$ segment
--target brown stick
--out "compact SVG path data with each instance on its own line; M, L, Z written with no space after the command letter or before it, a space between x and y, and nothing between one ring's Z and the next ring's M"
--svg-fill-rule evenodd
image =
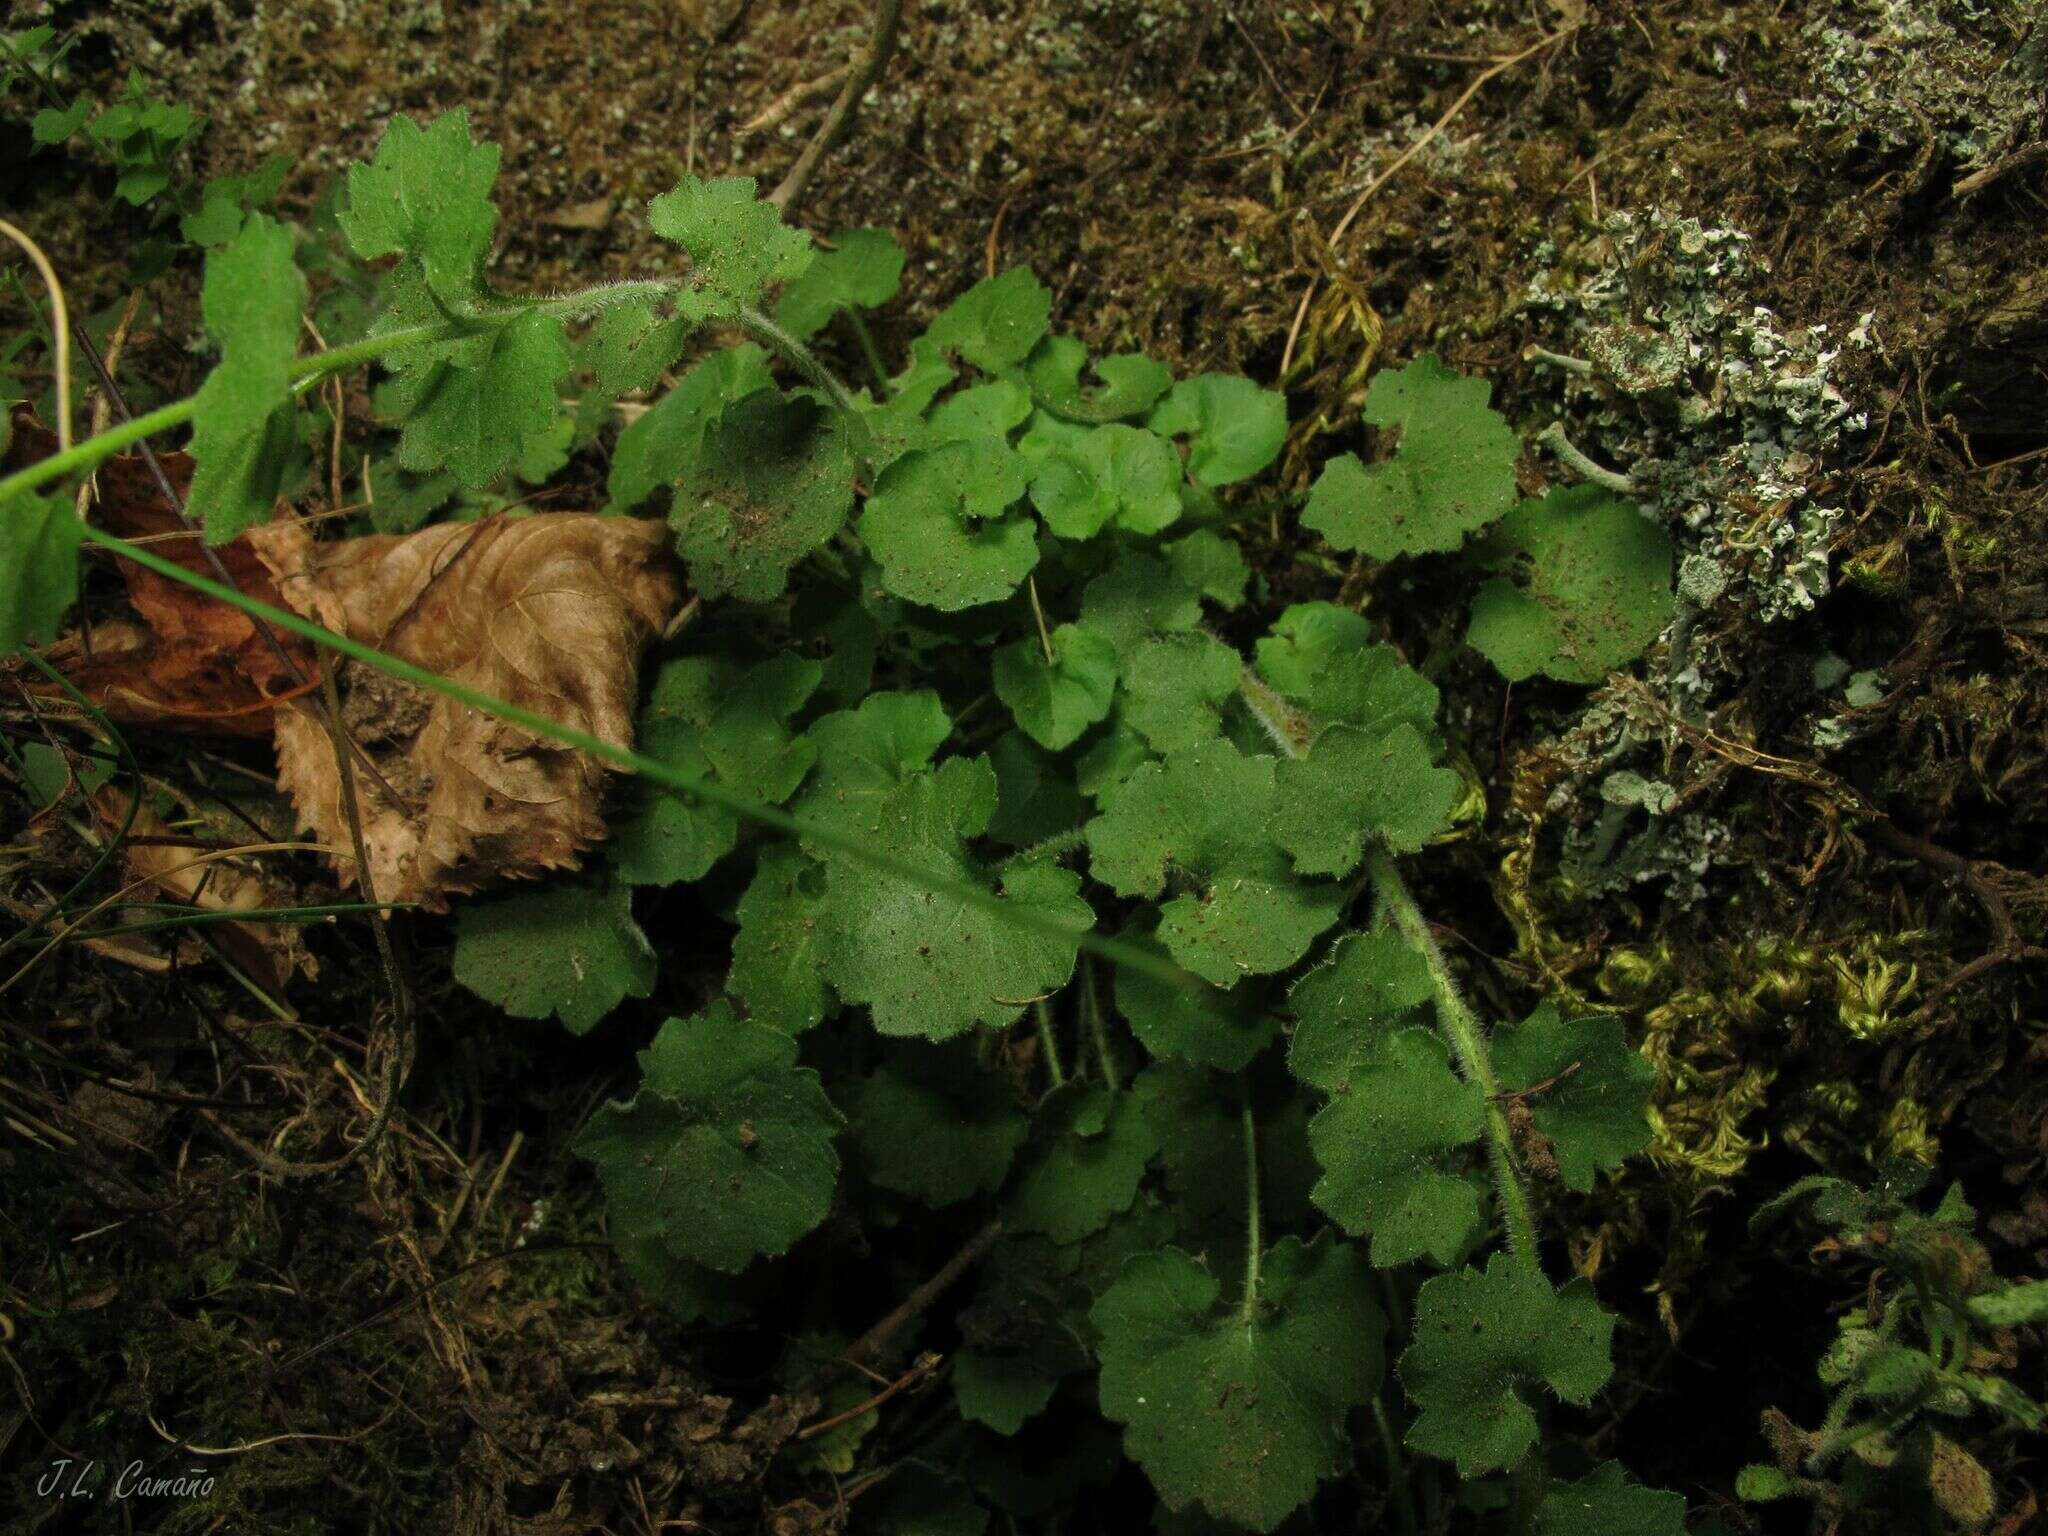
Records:
M862 98L880 77L894 51L901 18L903 0L878 0L875 24L870 47L858 68L851 73L820 127L790 171L767 199L787 218L793 206L800 201L824 157L848 130Z
M2048 947L2028 944L2020 934L2006 900L1971 860L1884 821L1871 824L1872 833L1895 851L1940 872L1961 884L1976 899L1992 929L1993 949L1957 968L1941 981L1915 1016L1916 1028L1930 1024L1938 1005L1953 991L2002 966L2030 961L2048 961Z
M900 1304L855 1341L836 1360L827 1364L806 1390L815 1390L842 1367L859 1367L884 1347L896 1333L926 1310L984 1256L1002 1234L1002 1220L997 1217L975 1233L945 1265L911 1292Z

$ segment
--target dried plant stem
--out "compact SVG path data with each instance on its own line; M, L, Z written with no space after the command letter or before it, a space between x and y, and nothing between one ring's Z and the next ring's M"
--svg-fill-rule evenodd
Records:
M902 13L902 0L878 0L874 25L868 51L849 77L819 128L794 165L767 199L787 218L792 208L801 200L822 161L849 128L861 100L878 80L894 51Z
M36 268L50 295L58 436L60 452L73 448L69 350L71 329L64 292L52 264L34 240L11 222L0 218L0 234L18 246Z
M1371 198L1416 155L1437 137L1489 81L1529 58L1556 45L1575 31L1579 23L1574 23L1544 37L1517 53L1499 58L1475 76L1439 118L1363 189L1330 233L1327 244L1334 250ZM1296 342L1317 287L1317 280L1312 279L1294 318L1279 370L1283 378L1290 369Z
M939 1270L919 1285L896 1307L851 1344L808 1385L814 1391L843 1366L857 1368L867 1363L908 1323L919 1316L987 1254L1002 1234L1003 1222L997 1217L975 1232Z

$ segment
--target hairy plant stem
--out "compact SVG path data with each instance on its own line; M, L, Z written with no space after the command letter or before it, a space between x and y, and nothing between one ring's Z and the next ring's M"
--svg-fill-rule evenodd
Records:
M406 347L456 339L509 314L531 310L562 316L586 314L636 299L670 293L681 284L662 280L625 280L567 294L537 298L507 297L492 303L490 316L464 315L389 331L293 361L290 374L294 395L303 395L330 375ZM137 416L0 478L0 502L75 473L88 472L120 451L158 433L190 422L196 412L196 395ZM780 356L842 411L858 409L853 393L801 341L751 306L738 312L737 322L747 334Z
M1529 1271L1541 1274L1530 1204L1517 1160L1483 1026L1467 1004L1434 937L1401 876L1393 855L1376 846L1367 858L1367 875L1398 930L1423 958L1431 976L1443 1028L1464 1076L1479 1087L1485 1100L1488 1149L1512 1255ZM1245 667L1240 676L1240 695L1253 717L1284 757L1297 758L1303 754L1302 721L1283 699Z
M1370 1404L1386 1470L1390 1494L1394 1502L1402 1530L1413 1535L1418 1529L1416 1512L1399 1445L1381 1395L1375 1395Z
M1280 695L1261 680L1247 663L1239 673L1239 693L1251 715L1282 756L1291 759L1302 758L1308 745L1306 723Z
M874 377L879 398L886 399L894 393L892 382L870 329L855 309L847 308L841 312L853 334Z
M1462 1073L1479 1088L1485 1104L1488 1151L1512 1257L1528 1272L1541 1274L1530 1203L1517 1159L1484 1029L1464 998L1436 939L1401 875L1393 854L1377 846L1368 856L1368 872L1378 896L1395 927L1425 962L1433 984L1440 1021Z
M1058 1052L1056 1039L1052 1026L1050 1010L1045 1001L1040 1000L1033 1005L1038 1038L1046 1060L1048 1075L1055 1089L1065 1086L1066 1076Z
M932 870L872 847L866 840L811 817L797 817L657 760L493 696L329 630L297 614L263 603L102 529L86 525L82 537L153 572L396 679L575 748L672 793L700 798L754 823L825 848L852 861L996 917L1000 920L1141 972L1191 996L1212 997L1214 989L1177 965L1135 944L1074 927L1001 896L986 887Z
M1632 494L1635 488L1631 476L1600 464L1570 442L1561 423L1555 422L1538 435L1537 442L1550 448L1559 460L1586 480L1618 494Z
M1238 1082L1245 1158L1247 1193L1247 1248L1241 1319L1246 1328L1256 1323L1259 1298L1263 1242L1259 1163L1255 1120L1248 1086L1241 1077Z
M1121 1090L1121 1082L1110 1044L1091 961L1083 960L1081 964L1082 979L1081 1002L1106 1083L1112 1092Z
M0 479L0 503L70 474L89 471L122 450L158 433L189 422L196 412L196 395L145 413L35 462ZM294 361L291 370L294 393L303 395L328 375L372 360L390 350L449 338L459 332L451 321L399 329Z
M780 355L829 398L837 409L853 413L859 407L848 388L800 341L765 314L750 307L743 307L738 314L739 325L752 337Z

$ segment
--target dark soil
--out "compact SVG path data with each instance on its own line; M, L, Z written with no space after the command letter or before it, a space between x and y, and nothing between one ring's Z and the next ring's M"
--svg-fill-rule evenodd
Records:
M1677 720L1642 685L1510 687L1472 661L1445 669L1446 719L1491 803L1423 898L1503 1000L1543 987L1617 1004L1663 1068L1656 1164L1548 1214L1562 1251L1623 1315L1616 1386L1574 1424L1591 1447L1744 1530L1767 1529L1729 1496L1735 1468L1767 1457L1758 1415L1819 1416L1811 1365L1852 1296L1794 1247L1760 1248L1742 1225L1753 1204L1816 1168L1860 1178L1904 1155L1965 1184L2002 1274L2048 1275L2048 970L2000 958L2048 928L2048 208L2040 160L1959 193L1973 169L1931 123L1917 142L1811 118L1820 19L1858 24L1856 5L1310 0L1219 6L1198 0L912 0L899 55L797 215L813 231L883 225L912 253L885 350L992 266L1028 263L1056 294L1054 323L1097 345L1285 384L1296 428L1284 465L1294 486L1347 445L1369 370L1435 349L1531 429L1557 416L1557 384L1523 349L1559 344L1524 297L1551 264L1594 261L1608 213L1657 207L1746 231L1766 264L1752 296L1784 325L1846 336L1874 311L1882 345L1842 353L1842 388L1868 421L1828 466L1835 590L1810 613L1775 623L1716 609L1703 642L1742 664L1705 719ZM0 1314L49 1309L0 1382L0 1474L17 1492L66 1448L114 1446L174 1474L197 1446L266 1448L201 1458L229 1495L196 1523L178 1502L0 1510L4 1531L839 1531L849 1490L822 1472L759 1472L810 1405L773 1377L781 1339L668 1328L598 1242L601 1200L565 1143L630 1062L626 1027L581 1042L505 1024L448 981L446 929L423 925L406 960L423 1026L406 1106L374 1153L331 1178L278 1182L257 1165L357 1139L389 1041L368 940L340 924L313 935L324 970L291 1022L262 1016L203 964L157 978L74 954L0 1000L25 1039L0 1072ZM642 207L686 171L779 178L823 111L822 95L751 136L740 125L864 45L866 7L815 0L334 1L91 0L58 8L88 82L136 66L159 93L210 112L201 169L239 171L276 149L296 165L282 202L305 209L334 169L369 152L389 115L463 107L504 152L495 281L524 290L663 268ZM1562 860L1603 767L1573 742L1590 704L1669 736L1660 776L1723 837L1696 901L1655 880L1592 890ZM1343 592L1417 653L1454 630L1432 592L1337 563L1282 519L1241 525L1263 609ZM76 194L84 161L0 172L9 217L36 226L87 307L117 303L123 226ZM877 1272L776 1299L801 1326L860 1331L960 1243L962 1233L900 1234ZM1816 745L1812 659L1829 652L1883 679L1840 746ZM1979 1446L2010 1509L2041 1476L2034 1451ZM1485 82L1411 161L1381 175L1495 61L1575 27ZM130 366L176 389L183 336L144 335ZM721 931L696 895L668 915L715 971ZM192 760L195 782L232 793L262 757ZM58 1064L58 1055L161 1092L125 1098ZM690 1008L686 962L644 1016ZM1129 1528L1144 1505L1105 1497L1102 1530ZM2022 45L2018 6L1988 33ZM1531 455L1528 489L1559 472Z

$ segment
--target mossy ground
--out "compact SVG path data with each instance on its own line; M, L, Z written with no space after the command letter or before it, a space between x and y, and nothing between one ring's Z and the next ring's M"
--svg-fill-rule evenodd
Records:
M1760 262L1750 301L1840 341L1875 313L1877 345L1840 351L1840 386L1868 420L1825 465L1835 587L1811 612L1767 625L1740 603L1705 614L1694 643L1731 662L1703 713L1636 684L1511 687L1456 648L1451 587L1335 563L1283 518L1240 527L1263 613L1311 596L1358 602L1413 655L1442 655L1447 725L1488 798L1485 816L1435 859L1424 903L1452 925L1497 1013L1561 990L1619 1008L1662 1068L1656 1158L1590 1199L1556 1200L1549 1224L1624 1317L1618 1387L1577 1427L1644 1479L1719 1505L1767 1406L1815 1418L1811 1363L1847 1298L1801 1257L1747 1239L1745 1210L1815 1165L1859 1178L1887 1155L1935 1158L1983 1210L2001 1271L2036 1277L2048 1262L2043 969L1974 963L2048 923L2048 283L2039 163L1958 194L1971 169L1935 123L1915 142L1809 110L1827 27L1869 27L1859 6L1282 2L1226 8L1189 0L912 0L900 55L801 211L807 227L888 226L912 254L886 350L992 265L1029 263L1056 294L1055 324L1095 343L1286 384L1297 429L1283 466L1296 485L1349 433L1369 369L1428 349L1495 382L1500 406L1531 430L1556 414L1555 383L1523 348L1556 343L1524 298L1557 264L1598 263L1608 214L1657 208L1748 233ZM208 1460L239 1512L21 1502L8 1530L636 1530L712 1503L723 1528L837 1529L830 1480L790 1476L730 1503L777 1414L776 1339L686 1344L640 1304L591 1239L599 1202L564 1143L625 1062L624 1036L582 1044L492 1018L447 982L445 931L422 926L409 957L423 1029L407 1108L371 1156L330 1179L278 1185L216 1128L224 1119L277 1152L360 1136L380 999L361 934L341 925L312 936L328 975L289 1025L265 1018L203 962L164 982L69 952L0 1002L44 1054L9 1051L0 1080L10 1118L0 1228L18 1379L0 1383L0 1458L18 1494L57 1445L151 1458L288 1436L261 1451ZM60 12L88 35L80 70L138 67L160 93L210 112L203 169L238 171L275 148L294 158L288 206L373 143L388 114L462 107L505 152L496 279L527 288L660 268L640 205L683 173L780 175L822 104L751 136L740 125L861 45L864 5L730 0L166 3L143 12L90 2ZM1690 901L1667 878L1590 885L1566 855L1599 816L1605 743L1626 726L1715 848ZM91 169L22 159L7 192L91 306L116 302L123 226L79 192ZM1568 37L1500 71L1363 208L1334 248L1338 219L1495 58L1580 21ZM888 1289L785 1297L791 1327L856 1327L891 1304ZM128 368L168 392L190 373L180 334L141 338ZM1826 656L1880 681L1847 709L1813 685ZM71 844L41 828L25 869L58 889ZM73 1065L159 1084L163 1100L96 1094ZM2015 1447L1979 1448L2011 1496L2038 1473ZM1971 35L2017 52L2026 21L1990 6ZM647 1016L691 1006L689 963L671 965ZM905 1244L900 1274L927 1273L956 1238ZM676 924L718 931L692 895ZM1531 455L1528 490L1559 471Z

